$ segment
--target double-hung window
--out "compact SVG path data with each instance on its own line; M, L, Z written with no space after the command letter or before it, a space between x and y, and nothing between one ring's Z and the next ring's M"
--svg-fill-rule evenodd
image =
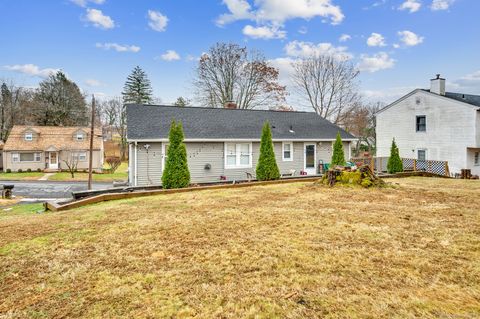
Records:
M76 152L72 154L72 156L75 161L79 161L81 162L86 161L87 157L86 152Z
M426 159L426 150L424 149L419 149L417 152L419 162L420 161L425 161Z
M285 161L292 161L293 159L293 143L291 142L283 142L282 145L282 160Z
M252 143L225 143L225 168L247 168L252 167Z
M426 132L426 116L422 115L423 116L416 116L416 132Z

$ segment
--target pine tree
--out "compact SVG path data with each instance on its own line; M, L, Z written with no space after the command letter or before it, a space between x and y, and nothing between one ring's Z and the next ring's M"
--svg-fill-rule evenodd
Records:
M270 126L268 122L265 122L262 132L259 158L256 169L256 176L257 180L263 181L268 180L275 180L280 178L280 174L279 169L276 162L275 155L273 147L272 136Z
M395 142L394 138L392 141L390 158L389 159L387 165L387 169L388 173L393 174L394 174L398 172L403 172L403 163L401 159L399 154L399 150Z
M189 106L190 104L190 100L186 99L182 97L178 97L174 104L174 106L183 107Z
M339 131L337 134L336 140L333 147L333 152L331 162L331 167L337 166L345 166L346 164L344 153L343 145L340 133Z
M151 83L146 73L137 65L133 70L131 74L127 77L122 94L124 103L148 104L153 102Z
M169 144L167 154L167 158L165 162L165 166L162 177L162 184L164 189L179 188L184 188L190 185L190 173L188 168L186 147L183 141L184 139L184 135L182 125L179 121L178 125L174 120L172 122L169 134Z

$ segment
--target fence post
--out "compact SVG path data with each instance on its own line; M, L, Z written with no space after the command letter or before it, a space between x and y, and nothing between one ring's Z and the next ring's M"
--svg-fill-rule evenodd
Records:
M450 176L449 168L448 165L448 161L445 161L444 163L445 167L444 170L445 168L445 176Z
M415 158L413 161L413 170L416 171L417 171L417 161Z
M373 156L370 161L370 168L373 173L375 170L375 159Z
M432 173L432 161L427 161L428 164L427 169L428 172Z

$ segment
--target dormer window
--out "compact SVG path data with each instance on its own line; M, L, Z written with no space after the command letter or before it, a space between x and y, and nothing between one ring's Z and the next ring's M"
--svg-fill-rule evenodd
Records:
M80 132L79 131L76 135L76 140L79 141L83 141L84 139L84 133Z
M30 132L26 133L25 134L25 140L28 141L32 141L33 139L33 134Z

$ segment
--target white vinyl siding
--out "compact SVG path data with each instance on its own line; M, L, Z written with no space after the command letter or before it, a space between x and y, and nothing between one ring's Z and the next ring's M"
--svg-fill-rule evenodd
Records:
M225 168L229 169L238 168L248 168L252 167L252 143L225 143Z

